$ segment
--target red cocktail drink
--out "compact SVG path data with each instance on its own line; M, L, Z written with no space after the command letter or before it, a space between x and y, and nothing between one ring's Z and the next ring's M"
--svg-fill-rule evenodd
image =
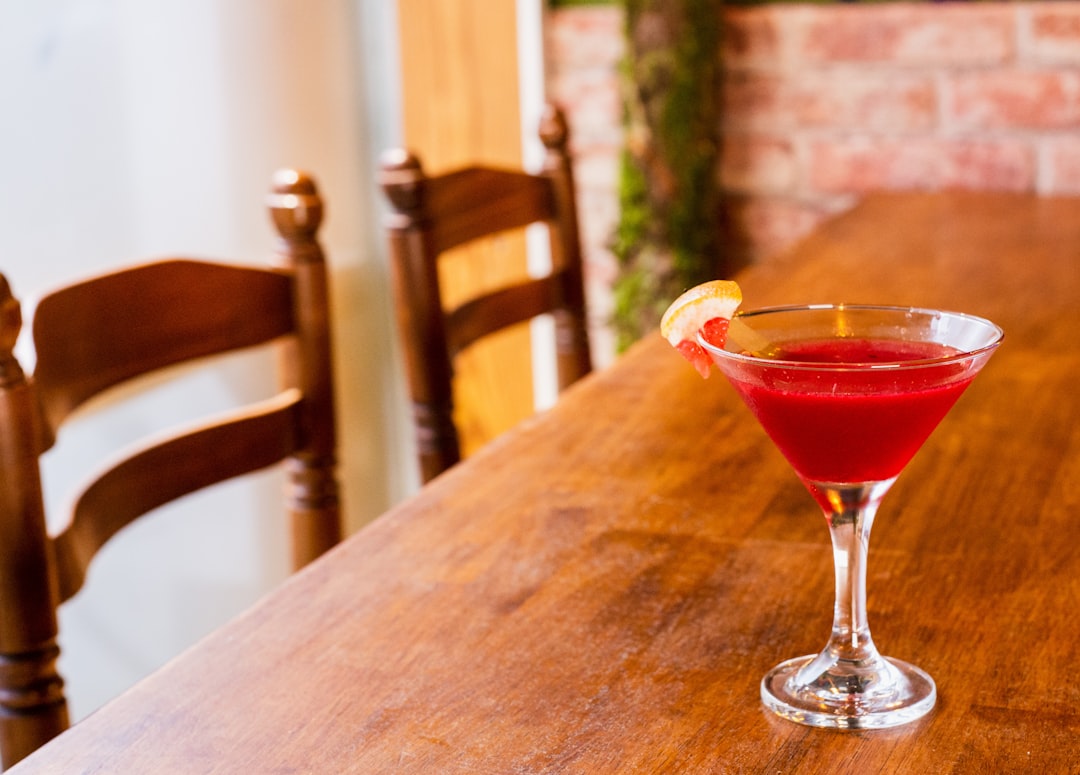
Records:
M832 635L821 653L786 660L767 673L761 683L761 697L766 706L781 716L807 725L844 728L883 728L909 722L926 714L936 702L936 687L929 675L913 665L880 655L871 638L866 611L866 567L870 530L881 498L1001 343L1002 330L985 319L956 313L898 307L817 305L768 309L740 314L731 320L727 344L720 348L699 337L698 342L735 388L824 510L833 544L836 590Z
M958 354L955 350L936 343L842 338L776 344L775 359L793 363L792 367L767 370L734 369L729 378L767 433L802 478L814 481L852 483L884 480L896 477L974 378L975 374L961 364L944 369L934 361ZM832 371L824 382L819 371L799 365L813 363L866 364L872 367Z

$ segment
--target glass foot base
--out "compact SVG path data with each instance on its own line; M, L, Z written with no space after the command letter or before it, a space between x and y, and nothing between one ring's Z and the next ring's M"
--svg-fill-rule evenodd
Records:
M892 727L914 721L930 711L936 702L936 687L932 678L919 668L897 659L879 657L867 665L828 658L826 653L787 660L773 668L761 681L761 697L765 706L783 718L810 726L849 729L871 729Z

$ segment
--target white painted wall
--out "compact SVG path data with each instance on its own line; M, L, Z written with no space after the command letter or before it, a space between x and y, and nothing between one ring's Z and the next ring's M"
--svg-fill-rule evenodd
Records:
M313 171L329 204L323 234L331 263L346 510L352 528L375 516L414 487L415 468L405 433L398 371L390 341L390 315L371 152L397 139L393 4L382 0L66 0L0 3L0 265L18 297L27 299L68 278L144 258L172 253L258 261L271 250L272 232L262 200L274 168L293 165ZM62 611L62 660L76 717L80 717L255 600L282 579L287 571L278 473L187 498L119 536L93 569L86 589ZM62 503L75 463L97 459L114 443L188 413L263 392L256 386L267 362L247 360L189 376L182 388L156 393L133 409L89 411L62 440L72 450L50 454L45 470L49 504ZM212 530L221 540L198 538L191 521Z
M392 325L373 161L381 149L400 145L395 3L390 0L7 0L0 2L0 267L30 315L34 295L67 279L144 258L179 254L257 262L271 250L272 233L262 200L274 168L295 165L313 172L329 205L322 235L329 255L333 292L344 498L350 529L373 518L416 488L417 476ZM62 610L62 663L75 718L80 718L264 595L287 574L279 473L272 472L190 497L117 536L94 565L86 588ZM204 373L189 373L180 387L156 390L133 408L95 407L81 416L45 462L48 504L62 507L79 469L128 439L193 414L259 395L267 361L241 358ZM543 91L543 65L539 42L543 0L517 0L522 27L523 126L532 144ZM197 537L212 528L214 542Z

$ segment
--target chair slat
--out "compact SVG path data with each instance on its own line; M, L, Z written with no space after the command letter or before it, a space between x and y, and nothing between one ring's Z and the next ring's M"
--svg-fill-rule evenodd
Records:
M279 271L175 259L138 266L119 273L112 273L52 292L41 299L34 312L33 333L37 360L34 372L46 416L53 429L85 400L130 378L207 355L228 352L267 342L294 330L291 276ZM93 321L94 336L87 336L87 321Z
M560 304L559 274L534 279L475 298L447 313L447 336L450 353L455 356L474 342L491 333L529 320L558 308Z
M474 168L448 174L444 177L429 178L425 185L426 206L431 213L440 213L425 224L431 233L431 249L439 254L484 236L523 227L536 222L553 219L558 215L551 192L550 182L543 178L514 171L484 168Z
M82 588L87 568L97 551L122 529L149 512L182 496L235 477L269 467L299 448L297 412L303 396L296 390L291 390L238 414L232 414L221 420L171 434L161 441L127 453L122 461L102 472L76 499L70 523L54 538L58 590L61 602L68 600ZM169 470L169 477L162 477L161 470Z
M549 105L539 128L547 153L540 174L475 165L436 176L428 176L417 158L401 149L386 154L379 179L393 210L386 217L399 334L407 370L422 479L427 482L460 460L460 439L453 415L453 359L461 350L485 336L542 314L553 313L556 320L556 344L560 390L591 370L582 261L567 125L561 111ZM478 296L452 310L445 310L437 263L444 252L478 239L537 223L548 225L553 270L547 278L522 278Z

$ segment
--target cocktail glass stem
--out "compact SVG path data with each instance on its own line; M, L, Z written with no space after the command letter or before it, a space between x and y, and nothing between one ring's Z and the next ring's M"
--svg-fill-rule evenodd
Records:
M871 528L882 496L894 480L884 482L850 486L811 485L826 506L826 516L833 548L835 579L835 601L832 634L825 652L844 663L861 663L880 658L871 638L866 605L866 572Z
M805 724L845 728L870 728L892 726L913 720L926 713L936 701L936 688L931 677L912 665L880 655L872 639L867 615L866 576L870 533L880 500L895 479L850 485L807 482L808 486L824 509L832 540L835 576L834 618L830 640L820 653L783 662L766 675L762 683L762 697L766 705L779 714Z

